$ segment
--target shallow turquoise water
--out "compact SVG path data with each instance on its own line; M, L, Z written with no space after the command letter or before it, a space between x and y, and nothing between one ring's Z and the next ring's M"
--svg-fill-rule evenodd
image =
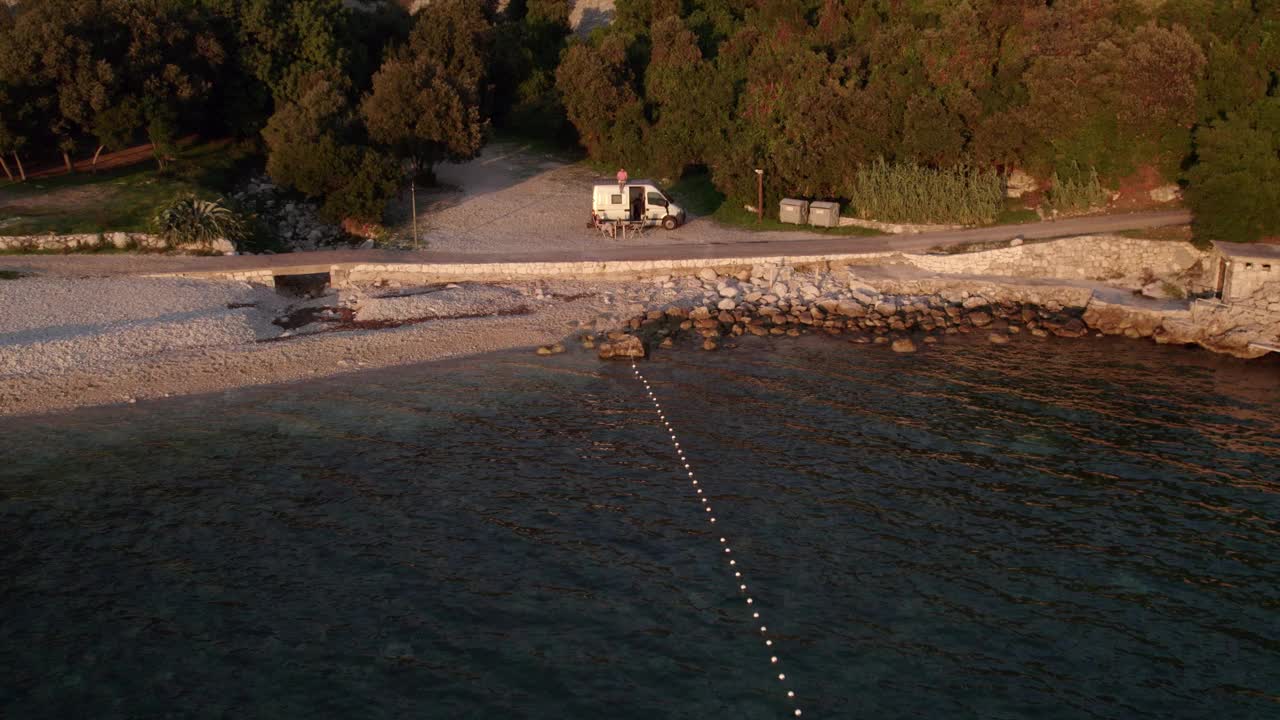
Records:
M604 366L585 356L503 355L212 396L0 422L6 448L0 478L0 717L774 718L802 706L805 718L1266 718L1280 713L1280 367L1128 342L1016 343L1003 349L947 344L916 356L807 339L711 354L678 353L643 365L716 509L718 534L712 534L656 416L627 366ZM790 680L780 684L718 546L719 533L730 537Z

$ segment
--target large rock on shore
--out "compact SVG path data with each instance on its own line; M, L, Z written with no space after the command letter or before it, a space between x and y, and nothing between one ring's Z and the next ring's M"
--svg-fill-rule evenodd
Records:
M603 360L634 360L646 358L646 351L643 341L637 337L628 335L614 341L601 344L598 353L599 358Z
M988 313L979 311L970 313L969 319L973 326L981 328L990 325L992 322L992 317Z

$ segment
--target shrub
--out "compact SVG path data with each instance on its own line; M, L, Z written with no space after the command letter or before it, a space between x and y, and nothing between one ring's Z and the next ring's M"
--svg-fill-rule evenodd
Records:
M234 243L245 236L245 225L242 219L218 200L203 200L191 194L178 199L160 211L155 219L155 228L170 246L182 244L197 244L209 247L215 240L226 239Z
M1195 214L1194 227L1197 239L1204 241L1218 240L1248 242L1280 234L1280 98L1269 98L1200 130L1196 136L1199 164L1189 172L1188 200Z
M848 191L850 205L861 218L889 222L982 224L992 222L1003 209L1004 196L1001 177L995 171L982 171L967 167L948 169L935 169L907 163L889 163L881 159L857 168Z
M1096 170L1091 169L1087 175L1080 174L1077 167L1075 173L1063 180L1056 171L1051 178L1051 186L1047 193L1047 198L1051 207L1061 212L1080 212L1092 208L1105 206L1108 200L1108 193L1102 185Z
M332 219L352 219L364 222L381 223L389 198L395 196L403 172L395 159L372 150L363 153L359 163L353 170L348 182L327 196L322 207L322 216Z

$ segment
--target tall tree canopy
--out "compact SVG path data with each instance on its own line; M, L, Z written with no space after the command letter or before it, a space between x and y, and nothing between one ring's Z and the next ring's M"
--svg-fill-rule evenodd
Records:
M0 114L15 119L14 135L56 144L71 169L70 155L81 138L93 138L99 146L122 146L157 118L199 114L227 54L215 33L193 6L166 0L50 0L22 7L9 26L0 30L0 86L5 88L7 101Z
M1280 4L1205 0L914 0L618 0L616 23L566 52L556 78L566 109L588 152L598 160L674 177L688 166L708 166L719 188L735 201L754 201L755 167L767 171L769 202L783 195L850 198L856 169L880 159L940 169L1016 168L1073 181L1096 173L1113 182L1147 165L1174 181L1197 160L1196 129L1220 139L1222 127L1259 126L1250 109L1276 91ZM1206 182L1203 172L1184 176L1193 184Z
M262 132L268 149L267 170L273 181L323 201L323 213L334 221L350 217L365 221L379 221L386 202L398 186L400 173L396 162L363 142L363 131L358 122L348 83L332 71L317 71L301 76L282 92L282 102Z
M0 6L0 170L21 178L25 156L65 162L151 138L163 163L175 138L191 132L265 139L274 176L341 205L367 204L383 192L396 160L427 176L436 163L474 158L484 141L490 119L505 130L557 138L575 134L594 160L673 178L692 167L707 168L720 190L735 201L754 202L755 168L766 170L769 203L784 195L865 198L864 170L885 163L958 177L1017 168L1066 183L1100 177L1110 184L1147 167L1185 184L1205 235L1255 238L1272 232L1276 209L1251 189L1270 184L1266 147L1271 101L1280 95L1280 3L1240 0L617 0L615 21L584 40L569 33L569 0L432 0L411 20L401 3L334 0L31 0ZM344 178L317 183L313 163L336 163ZM308 159L307 142L347 149ZM1232 163L1244 147L1260 153L1248 163ZM324 88L305 88L303 78L326 78ZM348 191L355 177L365 179L361 192Z
M392 52L374 77L372 90L360 107L371 138L392 148L397 155L412 162L415 172L428 174L434 164L445 160L458 161L476 157L483 144L486 125L482 104L485 87L491 26L485 13L478 4L467 0L438 0L419 12L407 45Z

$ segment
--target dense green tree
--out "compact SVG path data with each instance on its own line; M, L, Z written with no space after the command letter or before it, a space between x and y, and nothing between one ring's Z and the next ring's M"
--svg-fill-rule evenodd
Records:
M13 48L8 48L3 41L9 28L0 20L0 168L10 180L26 180L21 154L32 130L31 125L36 104L27 95L17 76L6 75L6 68L11 69L18 66L13 60L5 57L13 52Z
M486 73L490 25L481 7L467 0L441 0L419 12L407 46L393 51L374 77L372 91L361 104L361 114L372 138L412 163L415 173L429 174L434 164L443 161L462 161L476 156L483 145L486 122L481 110Z
M625 41L610 35L598 47L590 45L574 45L568 48L557 71L557 85L569 118L577 130L583 145L593 157L603 162L639 168L647 164L646 139L649 125L627 61Z
M571 33L568 0L529 0L529 2L509 5L507 14L495 28L491 74L493 81L492 115L495 125L521 134L554 138L562 137L569 126L555 83L555 73Z
M298 78L294 87L282 89L283 100L263 130L267 151L267 173L280 185L298 190L306 196L323 200L322 213L332 221L353 218L364 221L379 221L386 202L394 192L401 174L394 160L365 144L347 83L333 72L314 72Z
M1269 97L1200 129L1195 140L1199 162L1189 173L1188 199L1195 212L1197 233L1207 239L1249 242L1272 236L1280 236L1280 98Z
M903 177L978 177L973 172L1020 168L1070 184L1113 183L1136 169L1154 166L1170 181L1183 172L1204 233L1237 239L1272 232L1263 189L1274 183L1267 146L1280 79L1280 3L1233 0L618 0L615 23L582 42L568 31L569 0L511 0L500 14L494 0L433 0L411 22L401 3L349 3L342 0L41 0L0 7L0 171L21 178L24 157L65 162L149 138L164 166L178 137L196 131L256 138L263 127L273 176L324 202L330 216L372 216L398 180L405 160L425 175L436 162L474 157L484 140L487 115L503 128L551 137L573 130L594 160L671 177L703 165L732 202L755 202L755 168L765 169L770 204L781 194L866 199L865 168L900 168ZM1234 199L1225 187L1251 188Z
M651 164L661 177L679 177L689 165L705 164L709 149L717 147L723 139L721 119L732 113L733 89L719 83L712 64L704 60L697 36L678 16L671 15L656 22L653 29L654 39L651 59L645 74L645 93L653 120L649 143L652 150Z
M569 115L590 155L604 162L646 163L668 173L690 163L709 166L719 188L734 201L754 201L754 168L766 170L770 203L780 194L847 197L855 169L877 159L941 169L1021 167L1047 178L1056 171L1065 180L1114 182L1143 165L1154 165L1170 180L1191 160L1191 135L1197 123L1252 102L1277 83L1269 59L1277 54L1273 5L1236 0L1215 3L1204 0L1055 0L753 0L744 4L724 0L619 0L617 23L564 55L558 79Z
M10 95L24 104L18 111L31 115L42 131L40 139L59 149L68 172L72 169L71 153L75 151L77 138L91 129L94 113L106 108L114 95L119 76L112 61L121 59L124 43L120 29L112 24L106 0L50 0L20 11L0 43L0 78L11 90Z
M11 182L16 179L25 180L25 172L21 164L20 152L26 141L15 118L10 117L14 106L5 88L0 87L0 168ZM11 156L15 162L12 168L6 156Z
M352 15L340 0L199 0L225 39L234 67L219 88L219 102L223 108L223 124L226 130L242 136L256 135L272 112L277 95L295 85L300 77L315 72L347 74L356 53L354 35L350 30Z
M170 0L52 0L25 8L3 32L0 48L0 84L6 87L10 106L5 113L36 127L34 133L13 133L60 149L68 171L72 168L71 155L85 138L97 138L98 153L106 146L124 146L148 125L149 120L157 114L174 115L195 109L203 101L224 58L221 45L192 6Z

